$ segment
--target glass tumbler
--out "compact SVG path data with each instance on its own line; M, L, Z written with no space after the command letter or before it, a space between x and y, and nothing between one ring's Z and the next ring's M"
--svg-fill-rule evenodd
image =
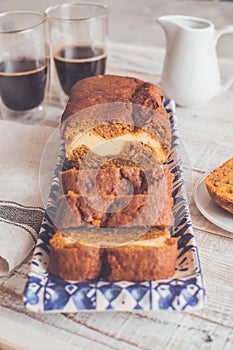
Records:
M32 11L13 11L0 14L0 84L1 106L1 112L3 119L24 120L35 120L43 118L44 114L43 102L45 97L47 82L48 56L49 58L48 46L46 43L46 19L44 14Z
M79 3L66 3L50 7L45 11L48 22L50 43L51 55L52 58L51 63L51 84L50 99L58 98L60 104L64 107L67 101L69 93L73 85L78 81L85 78L96 75L104 74L106 66L106 46L108 30L108 19L109 11L106 6L95 3Z

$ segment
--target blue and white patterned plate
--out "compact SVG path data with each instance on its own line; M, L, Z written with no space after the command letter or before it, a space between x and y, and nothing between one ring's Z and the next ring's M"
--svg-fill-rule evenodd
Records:
M138 310L191 310L203 308L205 293L199 258L192 227L184 184L184 180L179 151L179 139L176 122L174 101L166 101L165 106L169 114L172 128L172 148L168 163L169 168L174 175L173 190L175 224L173 235L178 241L178 254L175 275L170 279L138 283L126 281L114 282L99 279L77 282L72 282L51 276L47 271L49 260L49 240L54 233L50 218L55 214L56 208L55 200L59 189L58 175L61 169L64 156L64 148L61 148L58 158L46 211L41 228L39 238L35 249L27 283L24 292L24 303L29 310L37 312L76 312L82 310L94 310L98 311L111 310L127 311Z

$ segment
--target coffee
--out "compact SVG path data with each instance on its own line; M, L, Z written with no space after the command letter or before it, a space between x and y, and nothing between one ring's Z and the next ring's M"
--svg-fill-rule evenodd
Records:
M72 86L78 81L87 77L91 76L104 74L105 70L106 62L106 54L103 48L86 46L63 46L56 51L54 57L55 64L60 82L61 85L65 93L68 95Z
M2 100L6 107L10 109L18 111L22 111L32 109L40 105L44 98L46 82L47 72L47 66L39 60L35 60L24 58L17 60L11 60L5 61L0 63L0 92Z

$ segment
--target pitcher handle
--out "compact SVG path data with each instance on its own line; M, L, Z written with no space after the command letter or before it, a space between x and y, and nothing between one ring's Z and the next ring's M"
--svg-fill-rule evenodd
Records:
M216 30L216 43L217 45L218 40L222 35L232 33L233 35L233 25L229 25L229 26L224 27ZM233 73L232 76L224 82L221 86L219 92L218 90L218 95L220 95L221 94L231 86L233 82Z

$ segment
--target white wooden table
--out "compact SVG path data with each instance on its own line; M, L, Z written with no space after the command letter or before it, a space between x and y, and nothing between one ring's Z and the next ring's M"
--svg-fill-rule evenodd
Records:
M207 297L205 308L201 311L189 313L167 312L136 312L132 313L114 312L97 313L81 312L77 314L36 314L27 312L22 303L22 295L30 263L30 258L9 277L0 280L0 343L3 349L40 349L50 347L60 349L124 349L129 350L138 349L233 349L233 274L232 270L233 262L233 235L217 227L206 220L195 207L192 197L192 187L199 176L215 167L233 154L233 114L232 101L233 91L231 89L202 108L186 109L177 108L178 123L182 141L189 157L185 156L185 170L188 194L190 199L190 210L203 271ZM135 47L119 44L112 44L110 48L111 56L108 72L118 74L135 76L158 83L164 54L163 50ZM232 68L233 62L221 61L225 73Z
M182 313L165 311L159 312L104 312L98 313L82 312L75 314L38 314L28 312L22 304L22 295L29 269L30 257L9 277L0 279L0 349L36 350L41 349L93 349L97 350L118 349L130 350L139 349L147 350L152 349L170 350L199 349L233 350L233 234L219 228L205 219L198 211L193 201L192 193L194 184L200 176L214 168L233 155L233 88L231 87L225 94L200 108L185 109L177 108L177 115L180 134L185 148L185 172L188 196L190 200L191 217L202 266L207 297L204 309L199 311ZM120 44L110 44L109 73L135 76L159 84L164 54L164 49ZM221 68L224 76L233 70L233 60L229 58L221 60Z

